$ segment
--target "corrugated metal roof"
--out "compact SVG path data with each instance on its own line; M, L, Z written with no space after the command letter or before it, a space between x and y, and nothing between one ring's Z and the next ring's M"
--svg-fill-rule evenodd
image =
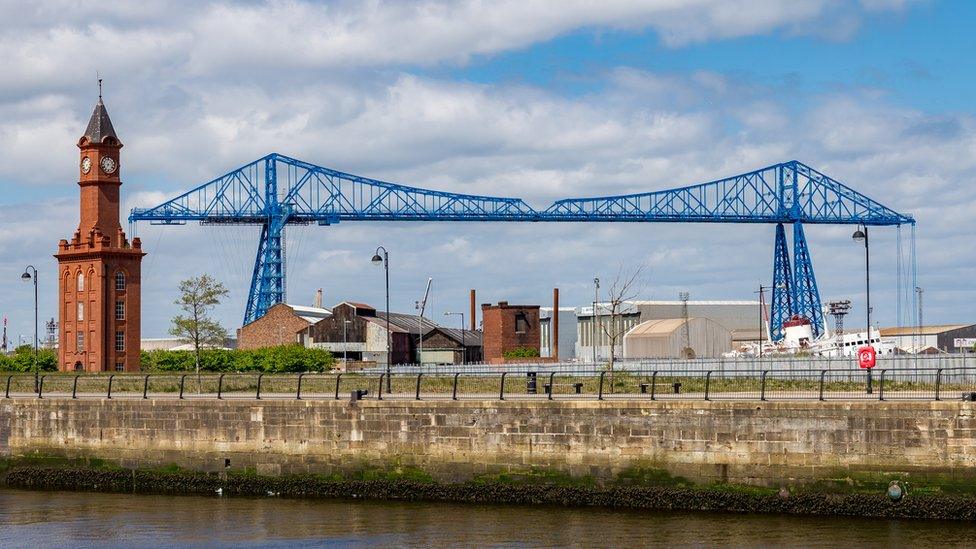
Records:
M661 335L670 334L681 328L685 323L685 319L679 318L677 319L669 319L649 320L641 323L633 327L627 334L628 336L639 335Z
M465 345L469 347L482 345L482 332L479 331L463 330L463 341ZM457 328L450 328L440 327L439 330L453 340L459 343L462 343L462 330Z
M935 335L947 332L974 326L973 324L955 324L951 325L934 325L918 327L896 327L882 328L880 331L882 337L887 336L900 336L923 335Z
M310 324L314 324L324 318L331 316L331 311L327 309L300 305L286 304L299 317Z

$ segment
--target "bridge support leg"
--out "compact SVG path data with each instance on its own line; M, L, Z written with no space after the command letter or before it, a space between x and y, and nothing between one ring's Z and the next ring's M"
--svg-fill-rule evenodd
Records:
M285 301L284 238L284 229L289 217L289 207L278 202L275 159L267 159L265 173L265 194L267 221L263 223L257 251L247 305L245 311L244 324L248 324L264 315L271 306Z
M820 296L813 269L812 262L801 222L795 222L793 226L794 246L793 250L794 254L793 299L795 313L810 320L813 334L815 338L825 333L825 326Z
M772 341L780 341L784 336L782 327L783 323L791 317L795 311L793 301L793 274L784 226L781 222L776 227L776 232L774 250L774 257L773 280L769 332Z

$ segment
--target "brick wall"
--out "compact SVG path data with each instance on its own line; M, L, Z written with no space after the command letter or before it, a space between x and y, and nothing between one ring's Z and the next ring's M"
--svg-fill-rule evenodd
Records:
M305 330L310 324L298 316L293 310L285 304L276 304L262 317L238 329L238 349L253 349L298 343L298 332Z
M541 339L538 305L511 305L503 301L496 305L486 304L481 305L483 324L483 357L486 362L504 362L504 352L521 347L531 348L539 350Z

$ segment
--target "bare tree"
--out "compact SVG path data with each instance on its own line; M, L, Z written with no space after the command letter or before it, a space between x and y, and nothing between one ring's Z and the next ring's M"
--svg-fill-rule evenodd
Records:
M182 281L179 286L180 296L175 302L186 314L173 317L170 334L185 342L193 344L196 371L199 375L200 365L200 347L211 347L221 345L226 337L226 330L216 321L209 317L209 311L220 303L221 299L229 293L222 284L206 274Z
M610 391L613 392L614 382L614 373L615 353L618 342L622 344L622 338L626 331L625 325L622 314L622 308L625 303L638 297L643 288L643 280L644 266L640 265L625 275L623 263L621 264L613 282L609 288L608 293L609 319L603 324L602 329L607 338L609 349L609 358L607 366L610 379Z

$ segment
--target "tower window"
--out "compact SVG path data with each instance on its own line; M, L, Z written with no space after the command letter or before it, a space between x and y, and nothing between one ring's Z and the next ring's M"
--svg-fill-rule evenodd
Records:
M527 316L524 312L520 311L515 315L515 333L524 333L528 331L529 325Z
M121 352L125 350L125 335L124 331L116 331L115 336L115 351Z
M117 300L115 304L115 320L125 320L125 304L124 300Z
M83 273L79 272L77 276L77 291L84 291L85 289L85 278Z
M124 363L122 362L116 362L115 365L115 371L119 372L123 372L124 370Z
M76 352L83 352L85 349L84 342L85 344L84 337L84 332L79 330L76 334Z
M83 321L85 320L84 309L84 302L79 301L77 304L77 320L79 321Z
M115 276L115 287L116 291L124 291L126 288L126 280L125 275L122 271L118 271Z

